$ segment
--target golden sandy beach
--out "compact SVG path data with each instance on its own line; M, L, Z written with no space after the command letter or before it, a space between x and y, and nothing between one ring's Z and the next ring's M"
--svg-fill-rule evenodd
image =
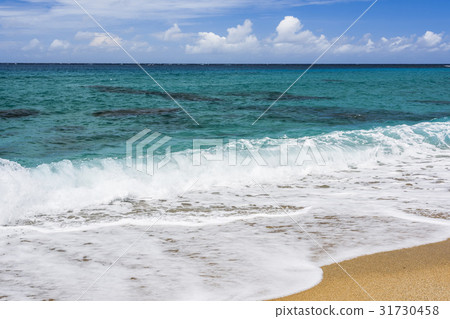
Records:
M450 239L445 241L411 248L373 254L341 262L341 266L376 300L394 300L398 301L429 300L450 300ZM322 267L325 276L321 283L308 290L288 296L277 299L285 301L316 300L371 300L369 296L335 264Z

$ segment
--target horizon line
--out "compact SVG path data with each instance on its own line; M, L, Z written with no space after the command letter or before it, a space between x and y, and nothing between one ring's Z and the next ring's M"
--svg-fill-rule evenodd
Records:
M109 65L135 65L135 63L128 62L124 63L118 62L0 62L0 65L28 65L32 64L43 65ZM167 63L163 62L159 63L145 62L139 64L146 65L255 65L259 65L263 66L268 65L280 65L303 66L309 66L311 63L191 63L187 62ZM342 65L350 65L354 66L361 65L368 65L375 66L373 65L406 66L412 66L410 65L419 66L421 65L426 66L450 66L450 62L448 63L318 63L314 65L317 66Z

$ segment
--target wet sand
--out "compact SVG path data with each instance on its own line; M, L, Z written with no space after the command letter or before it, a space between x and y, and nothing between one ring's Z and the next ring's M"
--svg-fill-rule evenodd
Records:
M446 241L410 248L368 255L341 262L341 266L376 300L389 300L404 301L413 300L450 300L450 238ZM304 300L372 300L337 264L322 267L324 274L322 282L316 286L308 290L288 296L277 299L285 301Z

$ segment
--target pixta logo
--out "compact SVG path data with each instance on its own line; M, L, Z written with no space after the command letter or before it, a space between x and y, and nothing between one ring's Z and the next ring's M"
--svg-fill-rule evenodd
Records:
M301 166L306 165L321 166L326 165L325 161L316 144L311 140L273 140L274 144L269 151L263 149L258 145L253 145L250 141L231 139L226 140L220 139L192 139L192 152L187 153L192 160L191 167L201 166L209 162L222 162L228 166L246 166L250 165L265 166L273 165L282 166ZM159 151L156 157L155 152L164 146L172 138L157 132L153 132L149 129L145 129L126 141L126 165L139 171L152 175L172 160L171 146L165 146L165 149Z
M165 149L165 155L158 161L155 160L155 151L160 148L172 138L157 132L153 132L149 129L144 129L126 141L126 165L131 168L135 168L137 171L144 172L152 176L156 170L161 168L169 162L171 158L171 147L167 146Z

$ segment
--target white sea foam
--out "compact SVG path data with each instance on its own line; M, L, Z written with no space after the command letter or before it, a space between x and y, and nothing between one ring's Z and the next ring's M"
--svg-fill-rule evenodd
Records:
M19 277L12 272L0 272L0 294L12 299L76 299L93 280L132 243L137 242L127 252L126 257L115 265L105 279L98 282L84 297L88 299L257 299L274 297L310 287L321 280L320 266L333 262L322 248L338 260L375 252L423 244L448 238L450 232L449 195L450 122L433 122L360 131L335 132L310 138L315 144L326 162L324 166L307 160L302 166L280 164L276 152L281 141L267 138L249 141L238 141L239 159L246 158L242 145L248 143L260 147L268 166L258 166L254 164L229 166L227 161L205 162L200 166L192 166L192 151L174 153L171 163L151 176L126 168L121 159L102 159L76 163L65 161L28 168L7 160L0 161L0 220L3 225L0 252L8 252L0 261L0 268L20 271ZM198 179L188 192L184 191Z
M430 157L449 156L450 134L450 123L444 122L418 124L413 126L400 126L363 131L336 132L311 138L324 158L326 165L319 165L313 161L306 161L300 166L294 165L291 160L289 165L281 166L277 151L280 140L264 139L238 142L238 146L249 142L256 147L261 147L260 152L269 165L260 166L252 162L248 165L238 165L247 154L241 153L237 166L230 166L227 159L217 162L205 160L201 166L192 166L192 152L187 151L175 153L171 163L152 176L146 175L124 166L124 161L119 159L101 159L74 163L68 160L49 164L43 164L33 168L25 168L16 163L5 160L0 160L0 223L7 224L23 217L39 214L66 213L126 199L170 199L180 194L198 179L190 191L207 192L212 188L217 188L234 193L245 192L246 187L255 183L271 186L298 183L304 176L345 175L344 171L350 168L367 169L375 169L380 173L393 171L392 165L411 162L411 166L420 165L421 161L430 161ZM291 138L290 143L299 141ZM414 173L427 173L420 170Z

